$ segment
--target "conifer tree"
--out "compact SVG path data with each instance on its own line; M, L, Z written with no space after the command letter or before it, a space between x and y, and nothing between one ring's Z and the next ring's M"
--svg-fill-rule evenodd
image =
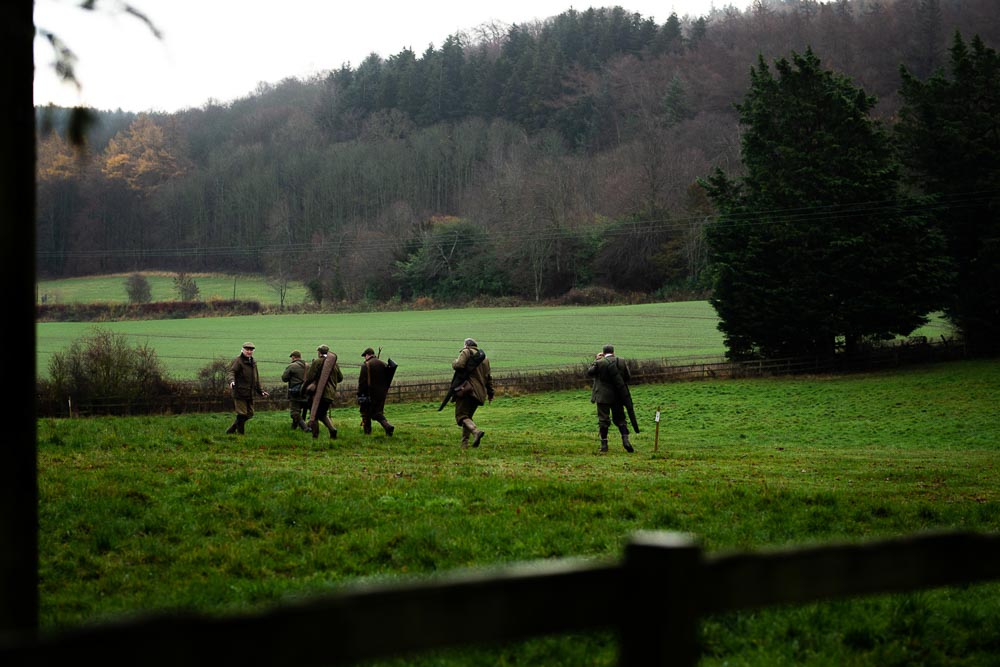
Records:
M774 74L762 57L751 71L750 90L737 109L743 126L742 157L746 174L734 180L717 170L704 184L722 217L707 233L716 273L713 301L731 358L833 353L841 341L850 353L865 339L884 339L907 334L926 321L925 314L941 306L943 277L946 270L942 240L915 205L901 194L898 168L887 133L868 115L876 102L841 75L822 69L818 58L810 51L777 60Z
M905 102L897 132L905 162L915 172L924 191L937 199L936 216L949 242L949 251L956 264L957 284L945 311L971 347L978 351L996 350L1000 344L1000 169L1000 57L996 51L986 47L977 35L969 47L957 33L950 51L951 79L939 71L923 83L902 68L902 95Z

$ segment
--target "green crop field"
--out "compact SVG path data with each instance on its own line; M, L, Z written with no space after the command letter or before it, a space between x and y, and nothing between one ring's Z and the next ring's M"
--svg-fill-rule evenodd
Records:
M502 308L480 308L364 313L275 315L88 323L39 323L36 327L38 375L46 377L51 354L67 350L74 340L92 333L95 326L127 336L131 343L151 346L164 364L168 375L179 380L194 380L199 370L218 357L235 358L245 340L254 342L264 384L277 384L292 349L300 349L307 359L312 357L317 346L326 342L340 357L345 371L360 365L360 353L366 346L383 347L383 357L390 356L399 364L399 381L449 380L450 366L468 335L476 339L490 357L495 373L533 372L588 363L604 343L614 343L621 356L632 359L702 359L720 356L725 352L715 310L705 301L618 306ZM918 333L934 338L948 332L948 326L938 317Z
M476 414L487 434L480 449L462 450L451 414L426 403L390 405L387 415L397 428L395 437L361 435L356 408L337 408L331 415L342 432L336 441L291 431L283 412L265 412L250 420L245 437L223 435L232 415L215 414L38 421L41 615L45 631L173 608L219 613L253 610L295 596L333 590L347 582L405 580L438 572L537 559L619 557L625 538L635 530L679 530L700 535L708 552L882 538L935 530L1000 531L1000 361L988 359L919 366L888 373L642 385L633 389L643 432L634 436L635 455L616 446L606 455L597 454L596 420L586 390L499 398ZM1000 583L712 616L700 626L704 665L996 665L1000 649ZM615 636L598 633L380 662L387 665L614 665ZM659 440L654 442L653 414L663 411Z
M360 352L368 346L383 347L383 357L390 356L400 364L399 379L450 379L450 365L468 335L476 339L490 356L495 372L527 372L548 368L560 368L591 360L605 342L614 342L624 356L640 359L722 354L722 336L716 329L717 317L706 301L625 306L591 307L483 308L365 313L273 315L100 323L99 327L126 335L132 342L153 347L173 378L194 379L198 370L217 357L235 357L245 339L254 342L264 382L277 382L293 348L298 348L310 359L319 344L326 343L340 355L344 369L360 365ZM74 339L93 331L94 323L39 323L36 328L39 373L45 374L51 353L67 349Z
M37 303L60 304L83 303L127 303L129 298L124 284L130 274L118 274L37 281L36 298ZM217 299L255 300L263 304L278 305L280 301L279 293L260 276L190 273L198 287L200 300ZM152 301L173 301L179 299L173 284L177 273L161 272L140 272L150 282ZM303 303L307 298L307 291L301 283L292 283L287 290L285 303L290 304Z

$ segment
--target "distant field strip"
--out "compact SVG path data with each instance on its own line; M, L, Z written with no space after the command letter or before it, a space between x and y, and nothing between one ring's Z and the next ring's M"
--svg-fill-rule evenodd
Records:
M120 274L38 281L36 288L36 302L51 304L101 303L118 304L129 302L124 283L130 274ZM199 297L203 300L215 298L222 299L255 300L263 304L276 305L280 303L279 292L259 276L228 276L220 274L188 273L199 287ZM150 283L152 301L173 301L178 299L174 284L175 272L141 272ZM303 303L307 297L307 291L303 284L297 282L289 284L285 299L286 304Z
M293 347L300 350L310 359L319 344L326 343L340 355L344 370L360 367L360 353L366 346L383 347L383 358L390 356L400 364L399 380L437 380L451 376L450 361L456 357L465 337L474 337L489 354L496 373L533 372L587 363L605 342L615 344L622 355L633 359L700 358L719 356L724 350L714 311L706 301L622 306L586 307L490 308L306 315L280 315L90 323L40 323L36 326L38 375L45 376L52 353L66 350L74 340L93 332L95 326L127 336L135 344L146 344L155 349L171 377L183 380L195 379L197 372L215 358L234 358L245 339L255 342L264 382L277 382Z
M365 313L273 315L90 323L37 323L37 374L46 377L51 354L67 350L74 340L92 333L96 326L127 336L132 343L150 345L164 363L170 377L180 380L194 380L198 371L214 359L236 357L244 340L254 341L264 383L278 383L292 349L300 349L306 359L312 358L317 345L327 343L340 357L342 367L350 380L360 365L360 353L366 346L383 347L382 358L391 357L401 366L396 379L403 382L447 380L451 376L450 363L457 355L465 337L474 337L490 357L495 374L544 372L588 363L604 343L613 343L623 357L639 360L697 361L715 359L725 352L714 309L704 301L621 306L575 307L483 308ZM932 337L948 333L947 325L936 319L918 333Z

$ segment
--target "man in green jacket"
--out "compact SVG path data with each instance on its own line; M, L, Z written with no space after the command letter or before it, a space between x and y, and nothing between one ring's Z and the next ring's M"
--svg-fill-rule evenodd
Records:
M255 346L250 342L245 342L242 348L241 354L232 361L227 373L227 378L233 398L237 418L225 433L230 434L244 434L245 423L254 416L253 400L256 395L266 398L270 395L261 388L257 364L253 357Z
M304 384L307 367L306 362L302 359L300 350L293 350L289 356L291 361L283 372L281 378L288 386L288 395L290 407L291 424L292 430L300 428L305 431L309 430L303 418L303 413L308 403L304 397L305 382Z
M493 400L494 394L490 364L484 351L479 349L476 340L467 337L458 357L451 366L456 372L456 377L461 377L468 381L468 389L455 393L455 418L457 425L463 429L461 445L463 449L468 448L471 437L473 447L478 447L485 434L483 430L479 429L472 419L478 407Z
M318 356L311 363L306 373L305 380L307 392L313 395L310 418L308 424L314 439L319 437L319 423L323 423L327 427L331 439L337 439L337 430L328 416L328 410L335 400L337 383L343 382L343 374L337 362L337 354L330 352L330 347L324 344L317 347Z
M595 360L587 370L587 375L593 379L591 402L596 403L601 443L600 452L608 452L608 434L611 423L615 424L620 432L624 449L631 454L634 450L629 441L628 426L626 419L624 399L628 391L627 383L630 379L630 373L625 360L615 356L613 345L605 345L602 352L595 356Z

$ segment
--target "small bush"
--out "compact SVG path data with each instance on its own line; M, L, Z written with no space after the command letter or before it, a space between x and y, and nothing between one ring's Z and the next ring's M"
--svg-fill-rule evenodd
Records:
M128 298L129 304L142 304L150 302L152 298L152 293L151 286L146 276L139 273L133 273L125 280L125 287Z
M179 272L174 279L174 288L180 301L190 302L198 300L200 291L194 279L184 272Z
M574 288L565 293L557 302L563 305L601 305L619 302L622 298L615 290L603 287L591 286L592 287Z
M413 308L416 310L432 310L435 306L435 302L433 298L428 296L420 296L413 300Z
M133 406L149 404L157 398L169 395L173 389L166 378L164 369L154 350L146 345L130 346L126 336L95 328L93 335L76 340L66 352L53 354L49 364L50 381L45 388L54 395L49 398L61 401L69 397L79 406L103 404L108 412L130 412Z
M223 357L218 357L198 371L198 386L203 393L210 395L217 395L224 394L227 390L227 376L228 370L231 360Z

